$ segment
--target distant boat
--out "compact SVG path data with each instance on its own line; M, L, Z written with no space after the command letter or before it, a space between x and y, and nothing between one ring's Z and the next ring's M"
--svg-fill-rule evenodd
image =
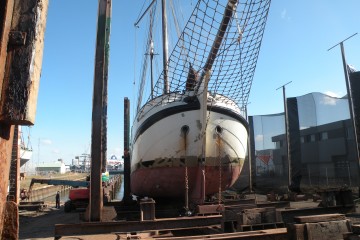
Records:
M124 169L124 160L121 158L119 158L115 155L110 155L112 156L108 159L107 160L107 170L112 171L112 170L119 171L123 171Z
M24 165L31 159L33 151L32 148L30 140L30 131L27 137L27 142L24 141L24 134L22 129L19 125L19 141L20 159L20 167L22 167Z

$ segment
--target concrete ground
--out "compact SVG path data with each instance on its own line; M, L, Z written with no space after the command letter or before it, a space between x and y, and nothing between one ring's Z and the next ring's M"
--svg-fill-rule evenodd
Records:
M32 240L35 239L47 240L54 239L54 234L55 224L76 224L81 222L80 218L80 214L84 212L84 210L73 211L69 213L65 213L63 203L62 204L60 209L55 209L55 202L45 202L49 207L40 212L34 211L20 211L19 214L20 225L19 234L19 239L27 240L30 239ZM103 212L103 221L113 221L116 217L116 213L113 207L104 207ZM60 238L63 239L89 239L87 238L81 238L78 237L74 238ZM89 238L92 239L108 239L106 238ZM109 238L112 239L119 239L117 238Z

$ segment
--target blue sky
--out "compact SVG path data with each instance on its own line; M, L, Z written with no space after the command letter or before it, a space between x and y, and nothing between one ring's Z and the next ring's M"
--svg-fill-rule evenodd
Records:
M249 115L273 114L283 112L282 91L275 89L292 80L285 90L288 97L294 97L313 92L331 93L336 96L344 96L346 92L340 50L339 46L329 52L327 49L351 35L359 31L360 21L358 13L360 1L356 0L341 1L337 0L273 0L271 6L250 96ZM43 63L35 126L31 127L31 142L33 150L32 164L55 161L61 157L68 164L76 156L85 152L90 153L91 133L91 118L96 28L98 0L50 0L46 32ZM144 2L143 0L135 0L127 1L113 0L112 21L110 43L110 61L108 95L108 154L122 155L123 141L123 99L127 96L134 105L137 89L134 85L134 73L138 78L139 73L135 71L134 65L139 66L140 57L133 57L142 49L134 45L141 41L142 34L135 33L134 23ZM345 50L348 63L360 69L360 34L345 42ZM197 2L188 0L187 7Z

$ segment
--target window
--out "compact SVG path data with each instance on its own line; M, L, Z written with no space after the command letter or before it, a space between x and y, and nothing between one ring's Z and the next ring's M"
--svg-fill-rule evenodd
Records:
M316 139L315 134L309 134L311 135L306 135L304 138L304 142L308 142L306 143L311 142L315 142Z
M315 142L315 138L316 140L315 135L316 134L311 134L310 136L310 140L311 142Z
M280 149L283 145L283 141L279 140L281 141L277 141L276 144L276 149Z
M328 133L326 132L321 132L320 135L320 139L321 141L329 139L328 138Z

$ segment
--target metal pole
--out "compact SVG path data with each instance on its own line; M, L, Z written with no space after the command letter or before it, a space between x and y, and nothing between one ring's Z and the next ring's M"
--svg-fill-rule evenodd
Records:
M329 185L328 178L328 174L327 167L325 168L326 174L326 178L327 188Z
M352 184L351 177L350 169L349 164L347 168L348 170L349 184L350 188Z
M202 172L201 184L202 182L201 195L201 203L202 205L205 201L206 195L206 188L205 190L206 184L205 171L206 171L205 167L206 161L206 137L207 125L205 124L207 119L207 96L208 84L210 77L210 71L208 71L205 75L204 89L202 97L201 110L202 108L202 127L201 131L202 137L202 160L201 164Z
M286 97L285 86L291 83L292 81L289 82L283 85L276 89L277 90L281 88L282 88L283 92L284 113L285 117L285 132L287 147L287 151L288 169L288 185L290 188L291 184L291 177L292 179L291 172L291 161L290 146L289 142L290 142L288 131L288 113L287 108Z
M164 94L169 93L168 74L168 42L167 25L167 21L166 4L166 0L162 0L162 27L163 47L163 69L164 75L163 73L164 79Z
M153 61L154 53L153 42L151 39L150 54L150 62L151 78L151 98L152 100L154 98L153 89L154 91L153 86Z
M355 122L354 113L354 108L352 98L352 94L349 82L349 74L348 72L346 60L344 47L343 43L354 36L358 34L356 33L349 37L339 43L328 49L328 51L332 49L338 45L340 45L341 50L342 60L344 72L348 98L349 108L350 115L352 124L354 130L354 134L356 147L355 152L358 164L357 163L358 169L358 173L360 169L360 162L359 147L358 134L357 127ZM360 194L360 184L359 186L359 196Z
M252 193L253 191L252 173L252 169L251 162L252 164L252 159L250 151L250 134L248 137L248 142L247 146L248 150L248 159L249 167L248 165L249 175L249 192Z
M249 167L248 165L249 175L249 192L251 193L253 192L252 175L252 168L251 163L252 159L251 154L251 149L250 144L251 134L249 134L248 137L247 145L248 159ZM245 116L247 121L248 121L247 106L249 103L245 106Z
M147 12L151 9L152 5L157 1L155 0L153 0L147 8L139 18L134 24L135 27L139 27L139 25L138 25Z
M153 19L151 19L150 24L150 30L149 28L151 41L150 44L150 51L149 53L150 57L150 61L151 79L151 99L155 98L154 97L154 87L153 66L154 50L153 33ZM150 11L152 12L153 11L155 10ZM152 15L151 13L149 14Z
M107 53L109 37L108 36L110 29L109 27L111 11L111 0L99 0L97 31L96 48L95 61L94 80L93 97L92 120L91 156L91 177L90 194L89 209L90 215L89 217L90 221L101 221L102 216L101 215L103 203L103 200L101 176L104 159L103 151L106 147L103 143L106 132L106 126L104 126L104 118L106 118L106 112L104 112L104 102L106 96L107 96L105 92L108 87L104 85L107 83L107 61L108 54Z
M184 139L184 155L185 171L184 175L185 189L185 209L186 213L184 214L187 214L189 210L189 192L188 173L188 166L187 161L188 151L187 153L188 145L187 147L188 143L187 138L189 130L188 126L184 126L181 128L181 132Z
M343 42L340 43L342 59L344 71L346 85L347 91L348 96L349 108L352 124L354 131L355 140L356 146L356 155L358 163L360 163L359 161L360 159L359 155L359 151L358 147L359 147L358 143L357 128L355 121L354 114L354 110L352 98L352 94L349 82L349 74L347 69L347 65L345 55L344 47Z

